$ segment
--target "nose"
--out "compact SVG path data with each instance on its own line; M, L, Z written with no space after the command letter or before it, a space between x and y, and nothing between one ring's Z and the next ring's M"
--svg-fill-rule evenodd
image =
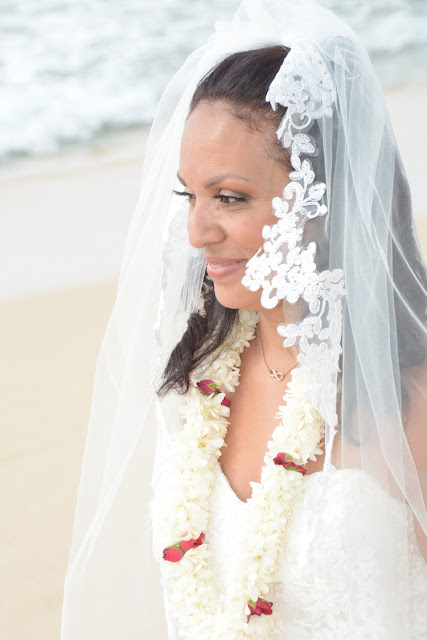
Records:
M204 248L205 245L220 242L226 237L226 233L219 223L214 209L208 201L197 201L193 206L189 205L188 222L187 226L189 242L194 248Z

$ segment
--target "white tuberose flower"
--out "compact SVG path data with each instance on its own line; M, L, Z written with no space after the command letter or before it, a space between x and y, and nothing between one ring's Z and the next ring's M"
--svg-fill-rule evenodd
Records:
M235 389L239 376L240 354L254 337L259 314L241 310L239 314L238 335L227 354L215 358L201 380L195 382L181 411L185 424L174 441L164 488L160 497L163 510L159 534L167 549L180 549L181 553L167 553L161 568L172 593L171 598L181 636L187 640L235 640L240 639L263 640L273 633L277 620L268 596L272 584L276 581L279 555L286 541L287 526L296 496L303 483L303 474L273 462L278 453L290 454L295 462L304 463L321 453L319 444L323 434L323 421L309 400L307 390L311 379L300 369L294 369L284 399L287 404L280 406L277 416L281 420L269 443L260 483L251 483L254 492L248 502L236 580L225 595L225 605L223 609L218 606L219 598L211 566L211 552L202 535L207 530L210 498L214 482L214 472L227 431L230 408L223 403L226 393ZM184 541L190 541L190 545L182 545ZM179 560L166 561L177 556Z

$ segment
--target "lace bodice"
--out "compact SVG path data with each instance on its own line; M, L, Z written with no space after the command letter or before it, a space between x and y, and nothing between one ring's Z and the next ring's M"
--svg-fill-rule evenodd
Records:
M386 639L425 640L427 632L427 567L418 547L413 527L409 508L384 492L375 480L360 470L337 470L333 467L329 473L316 473L305 476L303 489L297 499L289 526L288 544L281 559L278 580L268 598L274 602L275 611L283 622L274 638L302 640L349 640ZM214 572L223 601L234 572L238 570L240 524L245 517L246 503L241 501L231 488L218 462L215 472L215 484L211 498L211 512L207 540L212 551ZM409 556L411 566L405 566L405 561Z

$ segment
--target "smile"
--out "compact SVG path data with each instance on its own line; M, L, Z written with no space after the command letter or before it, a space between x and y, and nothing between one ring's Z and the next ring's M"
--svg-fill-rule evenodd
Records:
M210 277L215 280L220 279L218 278L226 277L242 269L242 267L247 261L246 259L242 259L237 261L214 265L208 261L207 268L207 272Z
M220 265L214 265L209 263L209 267L213 269L220 269L231 265L232 264L238 264L245 261L245 259L234 262L227 263Z

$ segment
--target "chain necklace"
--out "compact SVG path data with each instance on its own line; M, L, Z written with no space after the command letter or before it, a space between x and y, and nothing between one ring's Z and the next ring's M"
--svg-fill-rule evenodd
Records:
M268 365L266 361L262 342L260 328L258 324L258 335L259 337L262 354L264 361L269 372L269 375L279 381L282 381L295 366L296 362L292 366L291 368L284 373L277 371L273 368Z

